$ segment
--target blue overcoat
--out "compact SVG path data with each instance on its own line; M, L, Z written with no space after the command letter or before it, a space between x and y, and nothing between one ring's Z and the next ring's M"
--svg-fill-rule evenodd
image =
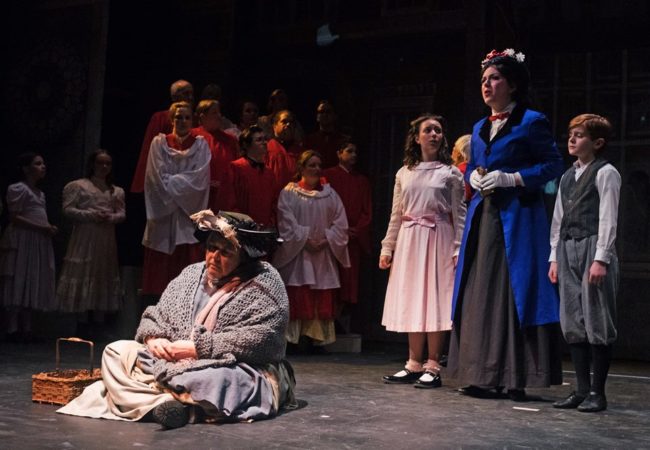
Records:
M473 170L480 166L492 171L497 170L510 173L519 172L524 182L525 187L497 188L493 194L493 204L499 208L503 231L508 269L520 325L524 327L559 322L559 299L555 289L548 279L549 227L542 196L544 184L563 174L563 162L551 133L548 121L543 114L517 106L506 123L493 139L489 140L490 122L485 118L475 124L471 140L471 156L466 172L467 182ZM452 318L456 316L459 294L464 288L470 261L474 256L465 254L468 237L472 231L473 217L483 199L476 191L469 204L456 273L453 300Z

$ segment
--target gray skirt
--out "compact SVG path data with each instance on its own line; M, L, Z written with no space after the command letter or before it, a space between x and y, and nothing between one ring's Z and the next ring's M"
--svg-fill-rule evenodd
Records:
M189 392L193 400L200 404L208 415L223 419L236 421L259 420L275 416L277 412L274 407L272 386L260 372L248 364L239 363L232 366L224 367L204 368L200 370L185 372L170 379L165 385L178 393ZM147 350L141 350L138 355L139 367L146 373L151 373L151 367L155 359Z
M548 387L562 382L560 332L558 323L536 326L520 327L519 321L509 277L502 226L498 208L493 205L490 197L486 197L476 210L465 250L465 267L464 282L460 288L450 343L448 372L460 385L472 385L487 388L521 389L527 387Z

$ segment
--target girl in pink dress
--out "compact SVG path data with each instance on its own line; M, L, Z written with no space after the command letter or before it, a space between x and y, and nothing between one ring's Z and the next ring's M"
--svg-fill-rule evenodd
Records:
M31 332L31 319L32 311L51 311L57 309L55 294L55 276L54 255L51 238L59 230L49 222L46 211L45 194L36 186L46 175L46 167L42 156L34 153L25 153L18 156L18 164L23 180L8 187L6 199L11 221L5 230L0 243L0 305L4 305L8 339L29 339Z
M386 383L415 383L415 387L432 388L441 386L439 358L446 332L451 329L451 307L455 267L465 220L464 186L462 174L452 163L445 134L446 122L441 116L426 114L411 122L406 141L404 165L396 174L391 216L386 236L383 241L379 264L380 269L391 269L387 290L382 323L390 331L408 333L409 357L404 369L383 378ZM427 359L423 358L425 341L428 349Z

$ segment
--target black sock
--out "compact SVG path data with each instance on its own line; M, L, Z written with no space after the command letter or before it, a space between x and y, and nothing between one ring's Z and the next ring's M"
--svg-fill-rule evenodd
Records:
M586 396L591 390L590 367L590 347L588 343L581 343L577 344L571 344L569 345L572 361L574 365L576 373L577 385L576 390L578 394Z
M593 364L593 382L591 387L591 391L604 395L605 391L605 385L609 369L611 357L611 346L607 345L591 345L592 358Z

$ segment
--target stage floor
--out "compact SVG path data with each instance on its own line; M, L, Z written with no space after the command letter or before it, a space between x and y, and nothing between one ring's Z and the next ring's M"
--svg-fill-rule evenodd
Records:
M458 395L454 381L443 377L443 388L429 390L416 389L409 385L386 385L381 380L381 375L395 373L404 362L406 348L392 344L365 345L362 354L339 354L288 357L294 366L297 379L297 395L302 408L284 413L272 420L233 424L197 424L174 430L162 431L156 423L132 423L82 418L55 414L56 406L31 403L31 374L54 369L54 343L14 344L1 343L0 348L0 449L123 449L127 448L226 449L276 448L309 449L369 448L378 449L479 448L547 448L554 447L591 448L650 448L650 364L614 361L607 387L609 410L592 414L552 408L551 402L566 396L573 388L568 385L528 390L529 394L541 396L544 400L516 404L509 400L481 400ZM80 351L68 350L61 358L70 366L83 367L88 358ZM574 377L570 364L565 362L565 382L573 383ZM102 346L98 346L97 361Z

